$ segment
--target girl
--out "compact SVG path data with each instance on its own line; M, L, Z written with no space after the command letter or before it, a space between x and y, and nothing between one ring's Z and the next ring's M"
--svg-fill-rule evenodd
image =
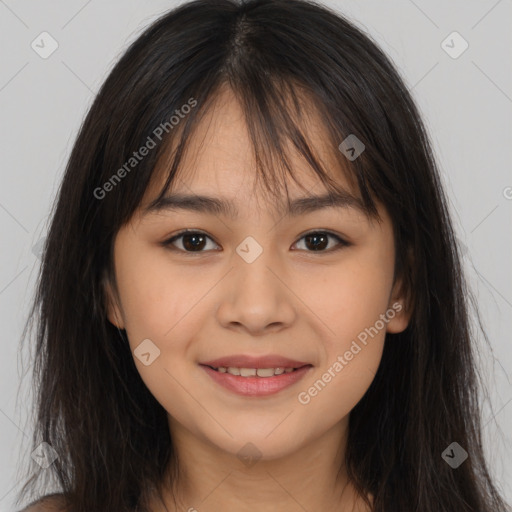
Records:
M28 510L111 511L247 511L502 512L507 510L489 476L482 452L475 369L465 287L453 230L432 151L416 106L392 63L369 38L340 15L306 0L197 0L174 9L149 27L131 46L105 81L82 127L68 163L48 235L32 316L38 315L35 378L38 387L37 418L33 449L43 468L57 479L61 492L32 505ZM20 495L35 487L39 472L34 472Z

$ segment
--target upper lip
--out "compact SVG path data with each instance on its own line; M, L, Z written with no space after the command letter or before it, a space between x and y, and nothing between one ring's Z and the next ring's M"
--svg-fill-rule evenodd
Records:
M294 360L278 355L254 356L240 354L223 357L213 360L202 362L200 364L216 368L221 367L250 368L260 369L269 368L298 368L310 364L305 362Z

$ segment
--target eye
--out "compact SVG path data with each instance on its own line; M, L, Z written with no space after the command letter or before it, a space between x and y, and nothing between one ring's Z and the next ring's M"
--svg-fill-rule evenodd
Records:
M351 245L339 236L329 232L323 231L313 231L302 236L296 244L297 246L303 239L307 252L329 252L340 249L344 247ZM329 239L334 239L337 243L333 248L332 245L329 249L325 250L329 244Z
M184 252L205 252L203 249L208 246L207 240L213 241L209 236L204 233L199 231L185 230L165 241L161 244L167 247L174 246L169 248L183 251Z
M191 253L198 253L205 252L209 250L217 250L218 246L211 237L200 231L189 230L185 230L162 242L163 246L168 247L174 250ZM330 252L350 245L349 243L337 235L324 231L313 231L302 236L294 245L298 245L304 239L305 249L300 249L309 252ZM335 240L334 246L329 247L329 240ZM211 241L215 247L208 247L208 241Z

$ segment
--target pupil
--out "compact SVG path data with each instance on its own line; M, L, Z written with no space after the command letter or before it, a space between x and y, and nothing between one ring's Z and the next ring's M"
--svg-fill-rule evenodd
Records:
M185 248L185 249L189 250L200 249L204 247L204 243L205 237L202 235L185 235L183 238L183 244ZM191 241L193 242L191 243L187 243Z
M308 247L314 250L324 249L327 245L327 237L323 234L319 235L315 234L313 235L307 235L306 238L306 243ZM313 240L313 244L311 248L308 244ZM321 240L323 241L318 244L319 239L323 239Z

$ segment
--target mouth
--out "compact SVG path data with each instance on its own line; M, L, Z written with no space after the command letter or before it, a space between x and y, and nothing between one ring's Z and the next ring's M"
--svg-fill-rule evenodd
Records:
M255 368L233 367L227 367L223 366L215 367L209 365L205 365L217 372L222 373L227 373L231 375L244 377L245 378L251 377L268 378L279 375L291 373L307 366L313 366L309 364L307 365L303 365L299 367L286 367L264 368Z
M252 359L252 364L245 357L241 366L235 366L237 358L230 358L229 362L225 361L221 363L213 362L199 364L214 382L230 392L247 397L261 397L275 394L295 384L304 377L313 368L312 364L280 359L280 364L271 365L268 358Z

